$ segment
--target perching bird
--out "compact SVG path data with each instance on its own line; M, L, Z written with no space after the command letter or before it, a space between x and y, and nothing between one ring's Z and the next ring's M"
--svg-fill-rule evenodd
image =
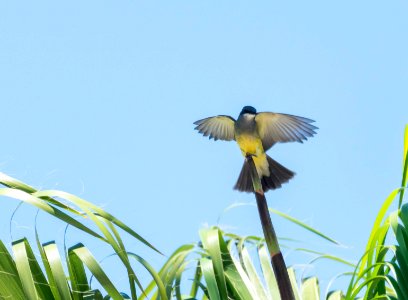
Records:
M263 191L280 188L282 184L287 182L296 174L274 160L264 152L268 150L276 143L293 142L298 142L303 143L308 137L312 137L316 132L317 127L311 124L313 120L307 118L286 114L267 112L263 112L257 113L255 108L250 106L244 106L237 120L229 116L222 115L206 118L193 123L198 126L194 128L204 135L215 140L236 141L245 157L252 156L254 162L259 176L261 180ZM234 188L240 191L247 192L254 192L249 166L249 163L245 160L244 164Z

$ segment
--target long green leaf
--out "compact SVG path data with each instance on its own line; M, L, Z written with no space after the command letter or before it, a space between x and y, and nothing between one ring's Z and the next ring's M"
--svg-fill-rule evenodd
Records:
M378 231L390 206L399 192L401 188L398 188L391 192L391 193L386 199L380 209L379 213L378 213L373 226L367 243L366 250L368 254L363 257L360 267L359 274L361 274L368 265L366 264L370 263L370 251L373 251L376 240L374 236L378 235Z
M209 229L204 229L200 231L200 235L203 246L206 251L207 251L211 258L217 282L219 292L222 299L227 299L227 288L226 284L224 268L222 256L221 243L218 230L219 229L213 228Z
M133 258L137 261L144 266L144 267L151 275L157 286L159 294L162 300L167 300L168 298L166 293L166 289L160 277L160 276L148 262L138 255L130 252L128 252L128 255Z
M25 295L28 299L35 299L39 298L44 299L52 299L53 297L51 290L40 266L27 240L25 238L20 240L13 242L12 247L14 258L20 279L21 279L22 284Z
M97 214L106 219L110 221L125 231L140 241L147 246L159 253L161 253L152 245L128 226L112 215L108 213L99 207L81 198L66 192L55 190L46 190L40 191L33 194L38 197L47 197L51 198L58 197L65 200L70 202L76 205L85 211L92 212L93 214Z
M401 207L404 196L406 186L407 188L408 174L408 123L405 128L404 143L403 162L403 172L401 186L402 189L401 189L399 201L399 207Z
M316 277L309 277L311 278L307 278L302 281L301 289L302 299L307 300L320 300L320 291L318 281Z
M85 293L91 291L88 281L84 265L80 258L72 252L68 252L67 259L67 264L70 276L70 280L72 288L73 294L73 298L76 300L82 300ZM80 244L78 244L78 247L83 246Z
M16 264L20 279L21 279L24 292L27 299L37 300L39 297L36 290L35 285L35 281L30 267L28 255L26 251L25 244L25 240L21 240L14 243L13 248L13 253L15 258Z
M0 188L0 196L5 196L20 200L25 202L36 207L49 214L89 234L102 240L104 240L104 238L95 232L76 220L60 210L50 205L45 201L39 198L20 190L18 190L11 188Z
M209 259L204 257L200 259L200 264L202 271L203 275L207 285L207 289L211 300L215 300L228 299L226 298L221 298L219 291L219 290L216 277L213 266L213 262Z
M292 287L294 294L296 300L301 300L301 297L297 282L295 273L293 268L291 267L290 267L286 270L288 270L288 274L292 285Z
M247 248L245 245L241 244L238 250L240 253L241 258L242 256L243 266L256 292L258 299L267 299L265 289L258 275Z
M271 266L269 254L266 249L266 246L263 244L261 244L258 249L259 259L260 257L261 268L263 273L270 297L268 298L275 300L275 299L279 300L280 299L280 295L278 286L277 281L272 268Z
M309 260L309 264L311 264L318 260L325 259L327 259L344 264L351 267L355 268L357 266L349 261L348 261L337 256L308 249L304 248L297 248L293 249L296 251L300 251L314 254L319 255L316 257L310 261Z
M0 184L4 185L4 186L23 191L24 192L31 194L37 192L37 190L31 186L28 185L20 181L1 172L0 173ZM82 215L80 214L82 213L70 207L65 204L48 197L44 197L44 200L46 200L52 204L78 215Z
M342 292L340 291L335 291L330 293L329 292L327 299L328 300L341 300L345 299L345 298Z
M193 253L195 246L194 244L186 244L188 245L183 245L176 249L172 254L167 260L160 270L158 274L159 274L162 281L166 288L171 292L173 282L175 277L176 271L186 259L187 256ZM146 295L149 295L156 286L156 283L153 279L144 290L144 294L140 295L139 300L143 300L146 299Z
M231 292L235 297L229 297L240 299L251 299L251 294L255 298L259 299L261 297L256 289L254 282L252 282L246 271L244 266L239 259L237 259L233 253L233 245L235 241L229 241L228 246L230 257L227 259L232 260L233 264L228 266L225 273L227 281L227 283L230 288ZM238 249L240 255L242 258L242 253L240 253L240 249Z
M309 231L323 238L328 241L337 245L339 245L341 244L337 241L331 238L319 231L306 224L295 218L289 215L279 211L275 209L269 208L269 210L270 212L278 215L292 222Z
M43 246L44 253L50 267L51 275L58 291L58 299L66 300L70 300L71 298L70 290L67 282L65 273L63 269L61 258L57 247L55 242L51 242L44 245Z
M275 214L309 231L317 235L330 242L335 244L340 245L340 243L332 238L324 234L318 230L293 217L289 215L278 210L272 208L268 208L270 212ZM224 209L224 210L218 219L218 223L221 218L222 215L228 211L234 208L245 206L256 206L252 203L235 203Z
M89 250L81 244L79 244L70 248L68 252L71 263L72 263L72 258L76 258L82 262L86 266L112 298L115 300L121 300L122 297L113 284Z
M195 269L195 273L191 288L190 295L191 297L195 298L197 295L198 290L199 286L199 283L202 276L201 268L199 264L199 262L198 261Z
M42 245L41 244L37 229L37 226L35 226L35 235L36 239L37 247L39 250L42 260L44 268L45 269L49 284L52 293L54 297L54 300L61 300L60 292L58 290L56 282L52 272L50 264L46 256L46 254ZM38 216L38 212L37 214L36 218ZM37 222L37 218L36 221L34 222Z
M15 263L12 257L7 249L0 239L0 298L8 299L12 297L17 300L21 300L25 299L22 283L21 283Z

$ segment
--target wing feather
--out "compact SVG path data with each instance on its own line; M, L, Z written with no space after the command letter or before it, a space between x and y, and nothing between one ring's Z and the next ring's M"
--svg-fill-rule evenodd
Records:
M302 142L317 133L314 131L318 128L310 123L315 122L310 119L293 115L267 112L263 112L256 115L255 119L257 126L258 132L262 140L263 146L265 151L272 147L275 143L282 142L280 143L289 142Z
M224 115L222 115L207 118L194 122L195 125L198 125L194 128L205 136L209 136L209 139L219 140L230 141L235 139L235 128L234 130L235 121L232 117Z

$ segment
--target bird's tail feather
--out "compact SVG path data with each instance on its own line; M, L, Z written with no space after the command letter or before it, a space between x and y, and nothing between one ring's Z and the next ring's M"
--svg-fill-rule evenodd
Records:
M264 192L275 189L280 188L282 184L287 182L296 174L280 164L267 155L266 155L269 167L270 177L262 176L261 180L262 186ZM241 171L234 189L244 192L254 192L251 175L249 163L245 160Z

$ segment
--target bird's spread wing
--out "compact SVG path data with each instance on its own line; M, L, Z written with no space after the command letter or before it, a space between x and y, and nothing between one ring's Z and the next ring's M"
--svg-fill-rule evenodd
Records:
M197 130L205 136L209 136L210 139L214 137L214 140L221 140L230 141L235 139L234 128L235 121L232 117L223 115L218 115L220 116L211 117L196 121L194 124L197 125L195 128Z
M265 152L277 142L301 142L309 137L312 137L316 132L317 127L311 124L314 120L292 115L268 112L263 112L256 115L255 119L257 126L258 132L261 138Z

